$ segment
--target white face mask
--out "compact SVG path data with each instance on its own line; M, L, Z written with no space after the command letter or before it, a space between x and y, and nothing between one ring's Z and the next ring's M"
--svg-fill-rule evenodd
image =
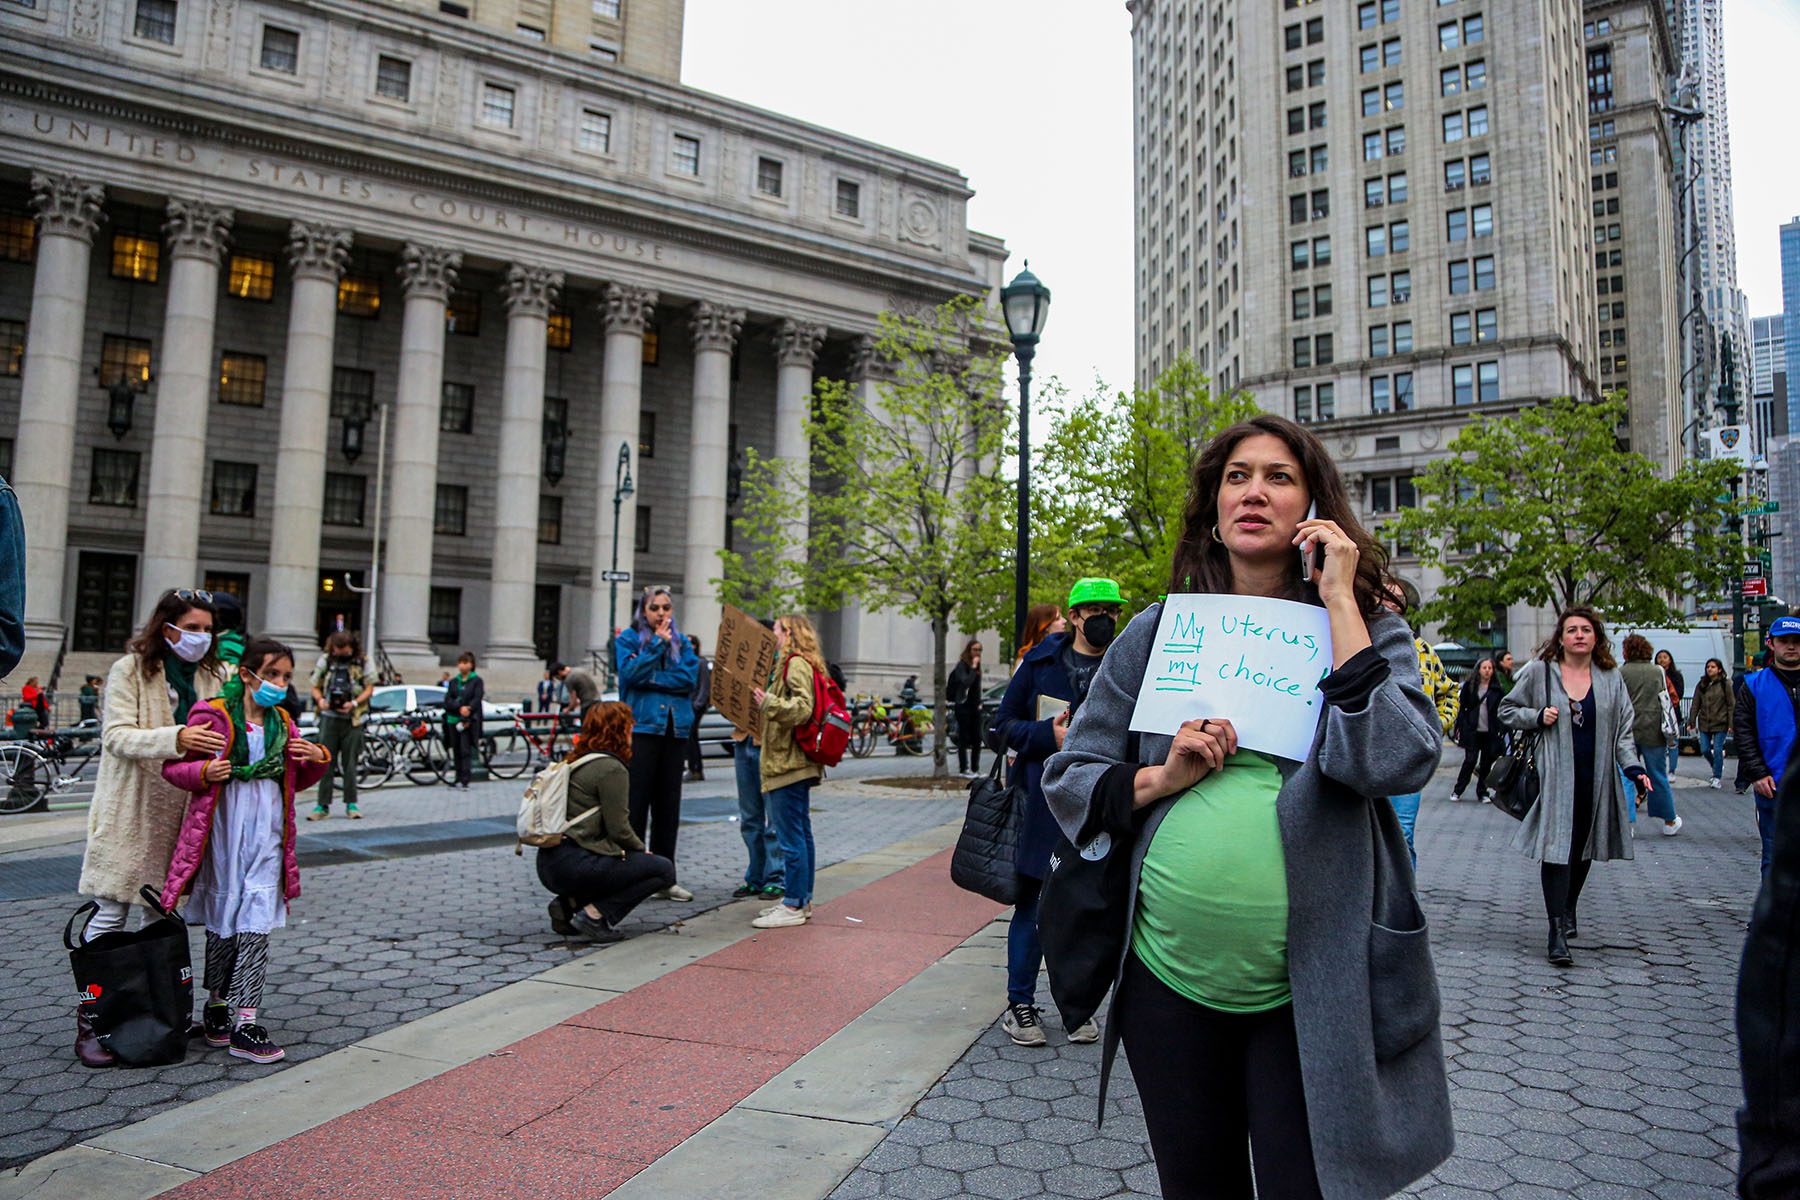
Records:
M165 628L176 637L170 644L173 652L184 661L197 664L205 656L212 644L212 634L182 630L171 624L166 624Z

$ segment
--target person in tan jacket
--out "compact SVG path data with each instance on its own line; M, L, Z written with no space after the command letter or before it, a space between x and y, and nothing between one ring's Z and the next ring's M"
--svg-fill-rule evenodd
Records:
M806 617L792 613L776 619L777 661L768 689L753 689L752 697L762 713L761 785L783 854L785 895L780 902L764 910L752 923L755 928L779 928L803 925L810 919L816 866L814 841L810 818L810 789L824 777L823 767L806 756L796 740L796 731L814 716L814 678L828 670L814 627Z
M193 751L218 752L226 744L219 734L185 725L190 707L217 694L224 679L212 639L214 616L209 593L184 589L164 593L141 631L128 643L127 652L111 666L105 686L100 765L88 819L88 833L78 890L99 906L84 930L84 941L124 928L142 886L162 887L176 843L189 797L160 774L163 763ZM95 1038L85 1016L78 1010L77 1056L88 1067L112 1066L113 1057Z

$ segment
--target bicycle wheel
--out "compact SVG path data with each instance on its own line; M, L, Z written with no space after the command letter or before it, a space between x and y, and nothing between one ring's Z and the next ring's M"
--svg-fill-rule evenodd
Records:
M381 787L391 779L395 770L394 743L385 735L369 731L365 735L356 765L358 789L372 789Z
M12 814L46 810L54 768L34 751L24 746L14 744L0 746L0 814Z
M446 744L433 732L424 737L410 740L402 764L402 768L408 779L415 784L422 785L446 782L450 776L446 769L451 769Z
M490 777L502 779L517 778L527 770L533 761L534 747L516 728L507 728L492 736L486 736L481 741L481 755Z
M874 749L876 737L875 723L870 718L864 718L855 727L850 747L852 755L858 758L868 757Z

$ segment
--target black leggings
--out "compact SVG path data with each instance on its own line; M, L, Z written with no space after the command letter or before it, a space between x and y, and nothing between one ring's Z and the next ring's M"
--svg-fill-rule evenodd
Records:
M578 905L592 904L615 927L643 900L676 882L674 865L664 858L640 851L628 851L621 857L593 853L568 840L555 846L538 849L536 864L538 876L546 888Z
M1591 860L1585 857L1595 818L1593 780L1577 779L1575 784L1573 822L1570 847L1570 861L1566 863L1541 863L1541 879L1547 917L1553 918L1565 917L1575 912L1580 893L1591 866Z
M681 792L687 747L687 737L633 732L630 767L629 817L632 827L646 843L650 852L671 861L675 860L680 817Z
M1453 791L1454 795L1462 795L1473 774L1476 781L1478 794L1486 791L1488 778L1493 765L1504 749L1504 738L1498 733L1471 732L1465 735L1464 758Z
M1141 1098L1164 1200L1312 1200L1321 1196L1312 1150L1291 1004L1258 1015L1225 1013L1194 1003L1165 986L1135 955L1130 955L1113 1012Z

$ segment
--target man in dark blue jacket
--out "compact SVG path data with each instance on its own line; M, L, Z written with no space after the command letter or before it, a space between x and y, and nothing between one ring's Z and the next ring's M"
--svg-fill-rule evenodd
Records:
M1084 699L1105 652L1115 635L1124 603L1116 581L1087 577L1076 582L1068 598L1069 632L1051 635L1027 652L1014 673L990 727L988 741L997 754L1008 750L1016 755L1011 780L1022 784L1026 802L1016 861L1019 878L1019 896L1009 930L1008 1009L1002 1025L1014 1043L1030 1047L1047 1044L1034 996L1043 956L1037 925L1038 896L1061 831L1047 806L1041 783L1045 761L1062 746L1071 717ZM1094 1042L1099 1031L1091 1020L1069 1034L1071 1042Z
M1758 827L1762 843L1762 870L1766 874L1770 867L1777 795L1783 769L1796 742L1797 717L1800 713L1800 617L1782 616L1770 625L1767 642L1774 658L1770 666L1745 676L1738 688L1734 710L1734 740L1738 763L1737 784L1754 792Z
M0 678L5 678L23 657L25 647L24 628L26 589L25 536L23 521L15 494L4 478L0 478Z

